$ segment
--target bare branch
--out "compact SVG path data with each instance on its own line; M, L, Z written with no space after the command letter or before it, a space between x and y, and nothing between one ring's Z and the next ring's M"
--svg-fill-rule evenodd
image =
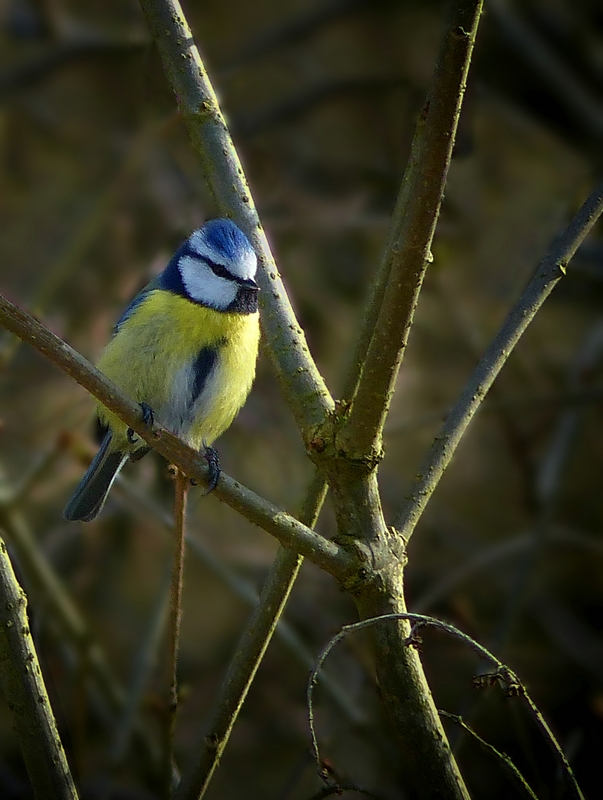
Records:
M507 318L476 368L460 398L436 437L414 483L410 494L401 510L396 516L393 524L408 541L450 461L464 433L487 393L519 339L557 283L565 274L568 263L603 211L603 183L588 198L539 266L525 290Z
M436 618L414 613L393 613L366 619L343 627L328 643L319 656L307 683L307 703L312 745L319 773L322 772L320 753L314 724L313 693L322 665L335 645L351 633L374 626L379 623L404 620L413 623L410 635L406 641L406 646L415 646L419 643L418 632L421 627L432 627L451 635L469 647L482 659L493 664L495 669L493 673L482 675L474 680L476 687L499 684L509 697L522 697L528 710L562 769L570 797L576 800L585 800L570 766L556 738L516 673L504 664L485 647L457 628Z
M267 345L286 399L305 438L309 437L312 431L335 406L309 352L304 334L296 319L262 227L236 151L210 81L179 2L175 0L141 0L141 6L158 47L167 76L178 99L180 110L193 144L200 156L207 182L221 212L234 218L249 236L261 262L259 281L261 287L262 325Z
M226 746L239 713L281 615L302 563L303 559L292 551L280 547L260 597L230 664L209 727L200 745L201 756L183 779L175 800L195 800L204 796ZM326 484L318 474L310 485L305 502L299 516L310 527L314 526L326 495Z
M349 418L338 437L338 445L353 458L380 457L382 432L412 323L420 289L427 266L431 258L431 245L440 209L465 88L467 76L482 6L482 0L466 0L455 4L452 18L446 33L431 90L417 127L409 161L400 192L377 288L372 299L373 307L368 314L374 316L375 306L380 305L377 324L374 330ZM379 284L384 286L382 304L380 298Z
M204 458L160 425L146 426L138 404L128 398L110 381L83 357L35 319L0 295L0 323L43 354L71 376L171 463L176 464L187 476L207 485L207 468ZM286 512L265 500L223 473L213 493L252 522L273 535L285 546L298 552L335 576L343 575L351 565L351 558L342 547L312 531Z
M122 714L125 704L125 693L108 665L103 651L93 637L87 623L50 564L40 550L23 516L16 508L0 506L0 525L5 529L8 540L27 579L28 584L35 587L36 592L40 592L46 609L58 626L66 640L74 648L81 663L85 664L90 677L112 713ZM152 773L156 769L158 754L154 741L150 738L148 729L137 720L133 726L133 732Z
M78 796L62 745L47 694L29 626L26 607L26 596L16 580L4 541L0 540L0 680L3 692L13 716L14 724L29 777L37 800L77 800Z
M445 711L439 710L440 716L445 719L449 719L459 725L479 744L480 748L496 759L508 777L510 781L519 794L527 797L531 800L539 800L525 779L508 755L499 751L491 744L478 735L476 731L460 716Z
M172 573L170 593L170 615L168 673L169 698L167 718L167 739L165 751L164 789L166 797L171 797L174 789L173 780L174 749L177 713L179 698L178 669L178 661L181 625L186 527L186 514L188 494L190 482L187 476L176 468L174 479L174 490L175 494L172 554Z

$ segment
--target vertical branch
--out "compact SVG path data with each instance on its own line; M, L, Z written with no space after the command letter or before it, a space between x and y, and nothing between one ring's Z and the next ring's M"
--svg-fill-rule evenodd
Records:
M29 627L26 606L26 596L17 581L4 542L0 538L0 680L4 695L13 714L14 724L29 777L37 800L77 800L78 796L62 745L47 694Z
M165 773L166 789L165 796L170 798L172 791L172 780L174 757L174 745L177 709L178 705L178 654L181 624L186 520L186 507L190 481L180 469L175 468L174 481L175 492L172 564L172 572L170 597L169 662L169 695Z
M201 754L183 778L175 800L197 800L205 795L250 687L268 646L301 566L303 559L299 554L281 547L278 551L258 602L244 632L228 670L206 734L200 745ZM310 527L314 527L326 495L327 488L323 479L316 475L309 488L306 499L299 515L300 520Z

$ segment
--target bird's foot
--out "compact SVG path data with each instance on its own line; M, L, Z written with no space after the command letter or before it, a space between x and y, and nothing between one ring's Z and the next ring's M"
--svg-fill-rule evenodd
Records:
M152 427L154 423L154 414L150 406L143 401L140 405L142 421L148 427ZM127 438L130 445L134 445L141 439L132 428L127 428Z
M217 487L221 472L219 456L218 452L214 447L203 444L203 454L208 466L208 487L206 494L211 493Z

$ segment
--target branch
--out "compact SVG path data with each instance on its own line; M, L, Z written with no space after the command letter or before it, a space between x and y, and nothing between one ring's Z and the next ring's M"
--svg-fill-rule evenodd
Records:
M234 569L224 562L199 538L186 534L186 543L191 553L236 596L252 609L256 609L256 613L260 613L259 595L252 583L239 576ZM144 513L151 516L154 521L171 532L174 527L173 516L166 512L161 505L120 474L117 479L117 487L124 495L124 499L132 502ZM287 620L279 617L274 630L275 635L300 665L308 669L314 665L314 656L293 627ZM323 674L322 684L341 713L357 726L367 721L365 713L337 682L331 679L328 674ZM319 511L319 501L323 498L314 480L308 490L306 499L299 515L301 521L312 521L310 514L313 503L316 517ZM287 585L287 580L282 575L289 572L282 564L279 571L280 552L277 556L265 583L279 583ZM255 613L248 624L248 628L252 626L256 618ZM290 589L283 593L288 596ZM256 630L260 627L254 624Z
M603 183L588 198L546 256L479 363L456 404L436 437L416 478L409 496L393 523L406 540L410 538L429 500L451 460L464 433L487 393L520 338L544 302L560 279L565 275L568 263L603 211Z
M378 320L373 333L349 419L337 438L339 446L354 458L379 457L381 450L381 436L412 323L419 293L427 266L431 258L431 245L438 218L453 147L472 52L482 7L482 0L463 0L456 4L442 47L431 90L417 127L408 166L404 177L380 274L384 289L382 304L378 287L372 300L373 309L379 305Z
M569 796L576 800L585 800L570 765L553 733L532 699L514 671L501 662L488 649L454 626L435 618L419 614L407 613L393 613L367 619L343 627L328 643L321 653L309 678L307 686L307 702L309 723L312 741L312 746L319 773L323 773L322 765L314 723L313 700L313 693L322 665L335 645L351 633L373 626L381 622L406 620L413 623L410 635L405 642L406 646L415 646L420 643L418 632L421 627L432 627L449 634L462 642L475 652L480 658L494 664L495 672L474 678L476 688L497 684L501 686L508 697L522 697L529 712L545 739L554 756L558 760L566 782Z
M481 738L473 728L460 716L439 709L439 713L442 718L450 720L456 723L476 741L482 750L496 759L519 795L528 797L531 800L538 800L538 798L509 756L497 750L493 745Z
M173 778L175 759L175 740L177 713L179 700L178 663L181 630L186 528L186 514L188 494L190 482L186 475L177 469L173 477L175 498L172 552L172 571L170 595L170 615L168 673L169 701L167 705L167 739L165 753L164 789L166 797L172 797L174 787Z
M200 157L206 180L221 213L232 216L248 235L259 258L261 269L258 278L261 287L262 325L267 345L285 396L303 436L307 439L335 405L309 352L304 334L294 314L257 213L243 170L213 89L178 0L141 0L141 6L158 47L167 76L178 99L180 111L194 146Z
M124 395L121 390L67 344L36 320L0 295L0 324L28 343L70 375L108 409L114 413L171 463L176 464L188 477L207 485L207 469L204 458L160 425L147 426L142 418L139 405ZM249 520L277 538L282 545L302 554L334 576L343 576L352 565L351 558L342 547L312 531L293 517L222 473L214 494Z
M224 680L219 697L199 748L202 754L184 777L175 800L195 800L204 796L226 746L237 718L262 659L269 644L301 566L303 559L293 551L279 548L258 602L241 638ZM300 519L310 527L314 527L326 495L327 488L323 479L316 475L309 488L306 499L299 515Z
M74 648L81 662L112 713L122 714L125 703L125 693L113 674L100 647L94 638L86 622L58 576L39 548L22 515L12 505L8 507L0 506L0 525L6 532L9 543L26 578L26 583L41 594L45 609L59 628L65 638ZM151 773L156 770L158 755L154 742L149 735L149 729L137 719L133 732Z
M33 641L30 632L26 606L26 596L16 580L4 541L0 540L0 679L5 698L13 715L14 724L29 777L37 800L77 800L78 796L62 745L47 694Z

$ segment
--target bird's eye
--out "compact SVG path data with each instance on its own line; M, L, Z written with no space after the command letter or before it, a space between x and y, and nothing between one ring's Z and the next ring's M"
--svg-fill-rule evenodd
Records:
M204 259L215 275L228 280L233 280L233 275L223 266L212 261L208 259Z

